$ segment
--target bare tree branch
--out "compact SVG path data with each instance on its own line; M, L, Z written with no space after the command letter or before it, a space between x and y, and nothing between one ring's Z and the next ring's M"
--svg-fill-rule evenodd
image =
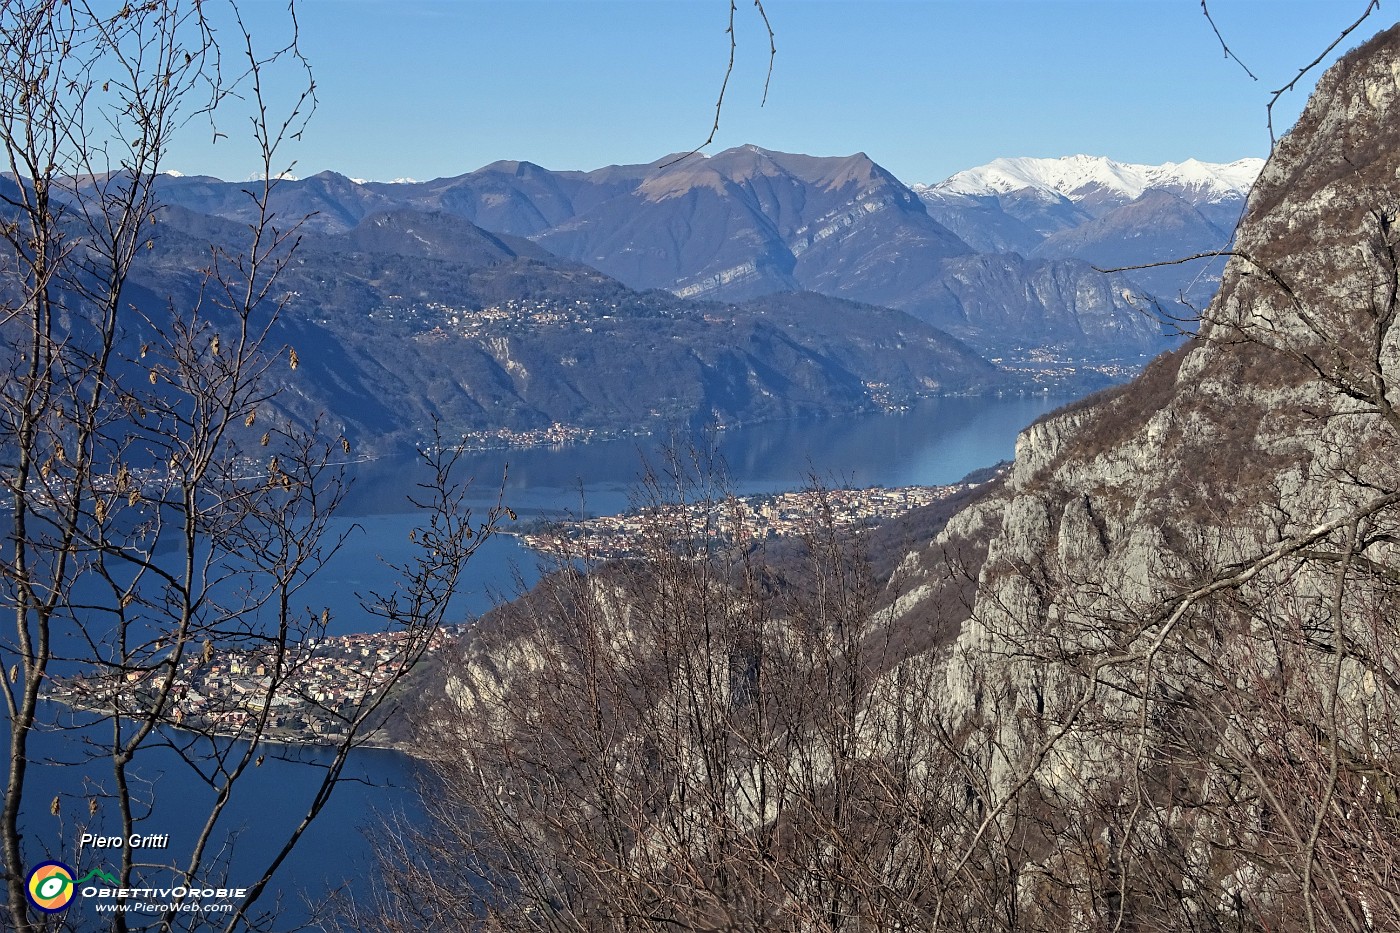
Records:
M729 0L728 19L725 31L729 44L727 61L715 107L714 118L709 134L703 142L691 150L662 164L659 168L665 168L678 163L698 153L710 145L718 134L721 116L729 82L734 70L737 48L737 37L735 24L737 9L737 0ZM762 0L753 0L753 4L762 20L770 45L770 49L761 105L766 105L776 54L775 34Z
M1235 60L1250 78L1257 81L1258 79L1241 59L1229 48L1219 30L1210 12L1207 0L1201 0L1201 6L1202 12L1220 44L1225 58Z
M1271 97L1266 109L1271 148L1277 143L1273 120L1273 108L1282 96L1295 88L1299 80L1324 60L1327 56L1374 12L1380 9L1380 0L1369 0L1361 15L1341 32L1315 59L1301 68L1291 81L1271 93Z

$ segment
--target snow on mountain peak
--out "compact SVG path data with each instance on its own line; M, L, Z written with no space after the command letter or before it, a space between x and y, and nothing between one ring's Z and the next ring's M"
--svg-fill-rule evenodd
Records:
M1107 158L1082 154L1058 158L999 158L985 165L962 171L935 185L918 187L934 192L967 195L992 195L1027 189L1065 197L1074 202L1093 195L1119 196L1127 200L1135 199L1148 189L1163 189L1182 192L1195 201L1217 201L1246 195L1265 163L1262 159L1248 158L1229 163L1206 163L1193 158L1179 163L1170 162L1159 165L1120 163Z

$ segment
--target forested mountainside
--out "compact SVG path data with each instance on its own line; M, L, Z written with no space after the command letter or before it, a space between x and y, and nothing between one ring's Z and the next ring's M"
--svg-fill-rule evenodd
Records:
M1116 187L1081 184L1064 195L1023 171L1011 181L978 169L932 187L909 188L865 154L818 158L745 145L714 154L665 157L647 165L611 166L587 172L549 170L527 162L498 162L457 177L409 183L358 182L330 172L279 183L272 202L280 218L308 216L307 229L317 234L342 234L385 212L439 213L461 218L503 237L525 238L557 256L588 265L635 289L665 289L682 298L736 301L779 292L807 291L904 310L992 355L1046 352L1084 360L1153 354L1172 346L1154 311L1175 308L1180 295L1203 305L1217 287L1220 261L1107 276L1094 268L1171 259L1228 245L1253 163L1221 167L1189 163L1166 172L1091 159L1108 166ZM246 222L249 200L238 185L204 177L161 177L162 200L204 214ZM998 184L984 192L984 175Z
M941 393L1037 389L1033 382L1007 375L947 334L903 312L807 293L783 293L736 304L685 301L663 291L637 292L590 267L556 257L526 239L489 232L450 213L401 209L373 215L341 233L300 232L296 252L285 251L266 304L281 307L271 340L296 352L297 366L274 365L266 374L272 385L285 388L270 405L303 424L317 420L361 449L420 443L434 420L449 435L487 444L580 440L602 435L882 410ZM228 264L247 233L239 223L172 205L161 212L151 250L144 252L127 293L153 328L168 317L170 302L189 308L204 299L212 334L226 326L206 288L212 253Z
M1325 75L1298 124L1278 145L1252 194L1221 286L1196 338L1130 383L1048 417L1022 434L1013 470L902 560L888 580L873 580L840 536L816 523L803 568L767 572L753 550L728 551L724 562L694 560L694 536L679 535L648 564L611 565L590 576L569 566L471 639L442 699L427 710L456 834L489 882L469 907L503 928L814 930L1244 930L1393 929L1400 910L1400 634L1400 450L1397 217L1400 212L1400 26L1353 51Z
M553 172L528 163L500 162L455 178L392 184L355 181L329 172L276 182L268 195L271 223L296 255L285 256L266 298L282 310L271 338L298 351L298 370L272 368L283 413L304 424L318 418L357 446L380 449L423 440L422 427L434 420L481 443L514 443L873 410L940 393L1095 387L1179 341L1177 298L1203 303L1216 288L1218 261L1108 275L1094 268L1174 258L1226 246L1249 165L1152 168L1094 160L1015 160L1012 173L995 163L915 192L863 154L837 158L796 155L745 146L715 154L579 172ZM161 175L156 184L164 211L127 292L153 327L161 328L171 298L187 306L200 299L212 256L233 263L252 217L247 185L199 176ZM646 375L644 394L619 375L635 370ZM1068 182L1077 173L1113 184ZM978 354L1010 367L999 373ZM117 177L84 182L111 186Z

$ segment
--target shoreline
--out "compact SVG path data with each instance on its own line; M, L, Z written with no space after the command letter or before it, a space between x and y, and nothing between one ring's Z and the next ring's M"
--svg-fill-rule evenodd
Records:
M339 749L344 742L310 737L300 738L290 735L266 733L256 738L245 735L208 729L195 729L164 719L156 728L169 728L193 737L212 740L216 739L234 742L245 742L256 746L269 745L286 748L306 748L333 751ZM415 761L428 761L431 757L416 752L410 743L377 737L383 729L375 728L353 742L350 750L365 749L396 752ZM51 703L73 711L91 714L105 720L119 714L109 709L74 701L76 698L58 696L42 691L38 698L42 702Z
M1031 378L1023 378L1014 386L988 386L917 394L897 404L870 403L866 408L706 424L699 426L698 430L724 431L804 421L826 421L883 414L900 414L919 404L944 399L995 397L1000 398L1013 397L1024 398L1060 394L1079 396L1094 389L1084 383L1093 381L1099 388L1120 383L1132 377L1123 375L1120 370L1140 371L1148 359L1129 363L1121 359L1104 360L1066 360L1058 362L1096 373L1105 381L1101 384L1080 373L1070 376L1053 377L1044 382L1036 382ZM462 452L472 454L509 450L532 450L578 446L654 436L680 427L682 423L664 423L646 427L619 428L564 426L589 434L584 438L568 438L519 442L505 441L484 441L469 442L463 437ZM378 451L375 459L415 454L421 449L412 441L390 441L385 446L369 448ZM996 363L1003 372L1018 375L1035 372L1033 368L1019 369Z
M254 737L207 719L190 726L168 714L158 724L192 737L264 744L285 748L338 750L346 741L343 733L313 728L312 723L324 726L335 718L302 694L303 708L280 714L297 718L300 728L286 726L284 719L265 725L262 734ZM827 491L828 495L853 497L855 512L838 518L838 524L854 527L891 520L911 509L921 507L981 484L985 479L968 482L971 474L961 483L894 487L877 486ZM96 694L83 690L89 679L81 674L54 679L53 686L65 691L44 690L39 699L104 719L123 714L103 703L119 697L133 710L139 709L141 696L129 683L96 680ZM764 535L784 537L791 533L786 524L799 521L810 509L797 501L812 494L811 490L757 494L738 498L753 519L765 525ZM593 529L591 533L610 539L602 558L633 556L628 540L635 532L632 512L552 525L556 535L565 525ZM351 747L395 752L418 762L432 759L415 742L387 737L382 723L353 739ZM554 535L543 529L528 531L501 531L535 552L544 553L565 543L563 538L546 543ZM223 693L217 708L221 716L235 710L248 711L236 702L236 693ZM884 508L875 508L871 497L879 497ZM173 702L170 711L178 711L182 699ZM365 639L369 633L353 636L332 637ZM245 658L242 666L245 674L251 662ZM321 710L322 717L310 715L313 710ZM139 718L141 714L124 714L130 719ZM761 512L770 510L766 519Z

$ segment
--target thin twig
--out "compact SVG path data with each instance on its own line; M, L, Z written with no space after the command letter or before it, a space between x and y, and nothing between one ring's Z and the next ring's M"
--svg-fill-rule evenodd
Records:
M753 0L767 32L770 45L770 52L762 99L760 105L765 106L771 82L776 53L775 35L763 4L762 0Z
M1214 20L1208 8L1207 0L1201 0L1201 9L1221 46L1225 57L1236 61L1248 76L1255 81L1259 80L1247 66L1227 45Z
M714 112L714 119L708 136L703 142L691 150L660 165L659 169L665 169L690 157L712 144L718 133L722 111L729 82L732 76L736 59L737 43L735 24L737 9L737 0L730 0L726 33L729 39L729 47L728 58ZM770 44L770 51L761 106L765 105L771 80L776 53L775 35L762 0L754 0L754 4L766 28Z
M1091 266L1096 272L1109 274L1183 264L1200 259L1241 256L1247 260L1250 258L1237 250L1229 249L1224 249L1193 254L1188 256L1142 264L1107 268Z
M1273 108L1283 94L1294 89L1300 79L1320 63L1351 33L1373 12L1379 9L1380 0L1368 0L1366 8L1358 19L1341 32L1339 36L1311 62L1302 68L1289 83L1274 91L1267 107L1268 127L1270 138L1271 150L1277 142L1273 122Z

